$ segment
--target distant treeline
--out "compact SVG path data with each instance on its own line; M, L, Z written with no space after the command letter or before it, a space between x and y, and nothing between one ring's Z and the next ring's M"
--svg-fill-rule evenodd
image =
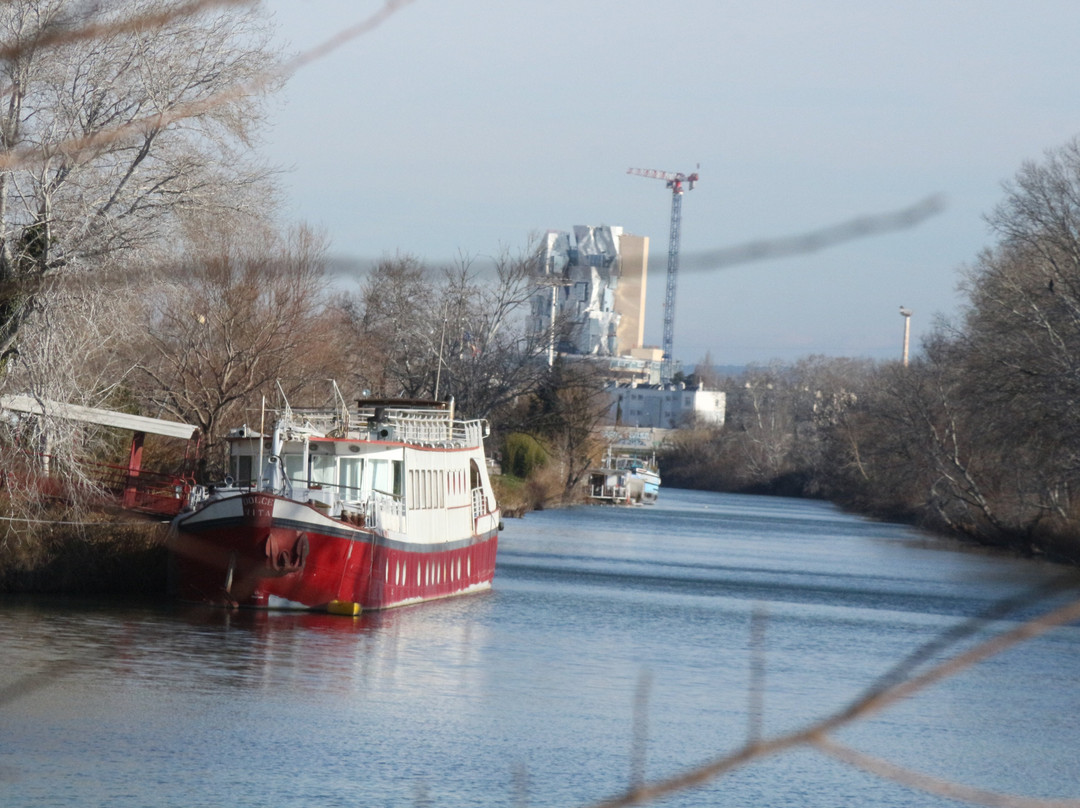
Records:
M909 365L811 357L792 365L752 367L719 383L729 396L726 426L687 431L661 459L665 485L724 490L756 491L826 498L863 513L906 520L989 543L1075 562L1080 560L1080 426L1075 415L1080 396L1080 141L1074 141L1036 163L1025 164L1005 190L1005 200L986 218L997 243L977 257L962 275L967 304L956 322L939 322Z

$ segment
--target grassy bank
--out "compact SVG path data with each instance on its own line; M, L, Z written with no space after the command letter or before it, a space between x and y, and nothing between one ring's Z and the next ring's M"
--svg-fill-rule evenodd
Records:
M576 491L571 495L567 495L555 463L536 469L528 478L522 478L511 475L493 475L491 479L498 503L504 518L518 518L531 511L562 507L583 502L584 498L583 490Z
M0 531L0 593L57 593L87 595L94 594L151 597L164 596L167 588L167 555L164 542L168 525L141 520L129 514L115 516L97 513L84 515L78 524L70 524L68 519L40 520L29 522L6 518Z

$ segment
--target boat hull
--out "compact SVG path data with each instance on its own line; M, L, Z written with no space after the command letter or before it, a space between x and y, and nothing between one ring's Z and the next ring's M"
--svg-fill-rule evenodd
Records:
M357 604L364 610L382 609L491 588L498 540L496 529L459 539L422 542L384 535L382 531L328 516L315 506L267 493L245 492L215 500L197 511L176 518L170 539L177 595L187 600L251 607L325 609L336 603Z
M658 498L660 483L659 475L654 472L643 469L638 469L631 472L627 485L629 493L629 497L632 502L638 502L642 504L654 504Z

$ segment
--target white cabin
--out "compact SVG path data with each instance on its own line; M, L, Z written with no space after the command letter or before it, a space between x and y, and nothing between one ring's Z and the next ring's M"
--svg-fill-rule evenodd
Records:
M486 421L454 421L452 410L428 401L425 406L388 403L384 406L371 404L353 413L318 411L287 411L268 436L243 426L230 433L230 480L210 496L238 489L267 491L301 503L309 503L329 515L403 541L429 542L439 537L454 540L497 528L498 513L483 453L483 439L488 432ZM256 480L252 472L260 467L263 474Z

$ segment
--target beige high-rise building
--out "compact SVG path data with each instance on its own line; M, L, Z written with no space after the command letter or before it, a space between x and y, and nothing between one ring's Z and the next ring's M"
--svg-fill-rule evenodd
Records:
M636 349L643 348L649 238L623 233L619 240L620 279L615 292L615 309L620 315L616 334L618 355L629 356Z

